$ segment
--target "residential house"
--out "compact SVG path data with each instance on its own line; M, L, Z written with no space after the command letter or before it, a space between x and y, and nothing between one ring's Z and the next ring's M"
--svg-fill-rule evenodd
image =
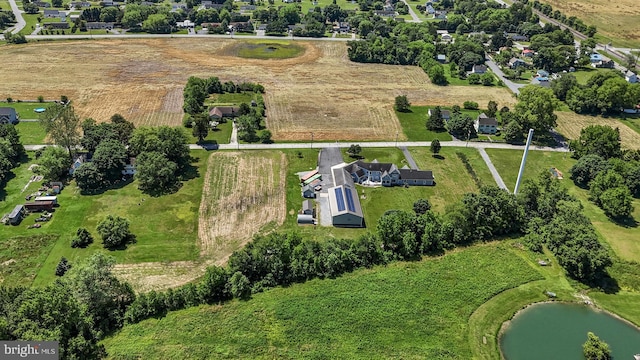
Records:
M44 12L44 18L58 18L59 16L59 11L57 10L46 10L46 9L42 12Z
M70 3L71 7L78 9L80 8L87 7L91 7L91 3L89 2L85 2L81 1L79 2L72 2Z
M433 185L433 176L430 171L412 170L410 178L403 178L403 169L398 169L396 165L391 163L380 163L376 160L370 163L367 163L359 160L344 167L344 169L351 177L354 182L359 184L376 186L379 185L386 186L409 185ZM428 180L432 181L416 181L420 179Z
M432 171L426 171L403 168L399 169L401 181L403 185L409 186L413 185L424 186L430 186L434 185L434 179Z
M39 7L47 8L51 7L51 3L42 1L34 1L33 4Z
M472 69L472 73L477 74L483 74L487 72L487 66L485 65L479 65L475 64L477 65L473 65Z
M74 161L69 170L69 174L72 175L74 174L75 170L81 166L81 165L87 161L86 159L86 155L80 155L76 157L75 157Z
M425 7L425 13L429 15L431 15L435 14L436 11L431 4L427 4Z
M590 55L590 62L593 63L597 63L602 61L603 60L603 56L597 53L594 53Z
M495 134L497 131L498 123L495 118L489 118L486 114L482 113L476 119L474 123L474 127L477 133L486 134Z
M219 10L223 8L224 6L224 4L216 4L211 0L203 0L201 4L201 8L206 9L215 9Z
M17 124L19 120L19 118L15 109L14 108L4 107L0 107L0 124Z
M446 55L444 54L439 54L436 56L436 60L441 63L446 63Z
M343 33L341 34L349 33L351 30L350 24L347 22L336 22L333 27L333 31L337 33Z
M235 117L239 115L239 107L227 106L217 106L210 109L209 114L210 117L219 119L226 118Z
M607 68L611 69L615 68L615 62L612 60L608 60L606 59L599 62L593 63L591 63L591 66L597 68Z
M182 10L187 10L187 5L185 4L176 3L172 4L172 12L174 12Z
M447 11L436 11L434 14L434 19L447 19Z
M86 27L89 31L89 29L93 30L98 29L107 30L111 30L115 27L113 22L88 22L86 23Z
M377 10L373 12L375 15L383 17L394 17L397 15L396 11L392 10Z
M510 39L514 41L529 41L529 37L525 35L521 35L516 33L508 33L507 36Z
M625 80L630 83L636 83L639 81L638 76L634 73L632 71L628 70L625 74Z
M183 20L185 21L180 21L176 22L176 27L181 28L194 28L195 26L195 24L189 20Z
M444 42L451 42L453 39L452 35L448 33L446 33L441 35L441 40Z
M536 72L536 77L541 78L548 78L550 74L549 73L548 71L544 70L541 69Z
M527 66L527 64L524 60L517 58L513 57L515 58L511 58L508 63L509 68L514 69L520 66Z
M254 5L245 5L240 7L240 11L243 12L252 11L256 10L256 6Z
M253 24L250 20L246 22L231 22L229 25L230 30L231 30L235 32L253 32L254 28Z
M44 24L47 28L52 29L69 29L69 23L65 22L51 22L53 23L48 23Z
M533 50L529 49L524 49L521 54L523 57L532 58L534 56L535 52Z
M451 112L448 110L441 110L441 116L444 121L447 122L450 120L451 116ZM428 111L428 116L430 116L432 115L432 111L431 107Z

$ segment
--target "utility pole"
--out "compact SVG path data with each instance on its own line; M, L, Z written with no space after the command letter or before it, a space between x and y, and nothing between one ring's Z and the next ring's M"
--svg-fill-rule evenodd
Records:
M534 131L535 130L531 129L529 131L527 140L520 167L516 184L514 190L514 195L516 195L519 189L521 183L522 177L524 170L528 153L529 148L533 135Z
M313 148L314 133L312 131L311 134L311 148Z
M396 134L395 146L397 147L399 145L397 145L398 143L398 139L399 131L397 131Z

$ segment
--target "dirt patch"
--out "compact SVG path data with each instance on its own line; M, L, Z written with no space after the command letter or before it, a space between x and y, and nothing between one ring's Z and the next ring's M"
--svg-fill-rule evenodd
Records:
M189 261L158 263L122 264L116 265L114 271L120 278L129 282L138 291L158 290L183 285L203 275L208 265L224 265L233 252L242 247L264 228L272 224L282 225L286 215L286 191L285 187L287 163L285 155L281 152L265 152L258 153L215 153L210 156L201 203L198 230L201 255L199 261Z

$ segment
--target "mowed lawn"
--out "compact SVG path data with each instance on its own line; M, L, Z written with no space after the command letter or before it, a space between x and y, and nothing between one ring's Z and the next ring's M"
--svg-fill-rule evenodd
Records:
M637 261L640 257L640 229L636 227L629 227L617 224L610 220L601 209L588 199L588 190L582 189L575 186L570 178L569 168L577 161L570 157L569 153L530 151L528 157L524 175L524 179L533 179L543 170L547 171L554 166L563 173L564 179L559 181L569 189L569 193L581 200L587 215L603 239L605 239L620 258L630 261ZM510 190L514 188L523 151L518 151L498 149L486 149L494 165ZM640 200L634 199L633 203L634 207L633 217L636 221L640 221Z
M451 135L445 131L439 132L431 131L426 129L426 122L428 115L428 110L434 106L412 106L410 112L395 112L400 122L403 131L408 141L429 141L437 139L441 141L448 141L452 140Z
M111 359L199 359L204 358L231 359L459 359L472 357L469 338L469 318L476 308L497 294L521 284L542 278L541 274L519 257L510 245L493 243L460 250L441 257L410 263L396 263L367 270L359 270L336 279L317 280L256 294L249 301L235 301L219 306L203 306L170 313L164 318L147 320L138 324L126 326L121 332L103 342Z
M198 209L200 204L203 180L206 169L206 151L194 151L190 154L197 160L193 164L196 176L192 179L185 182L176 193L153 198L139 191L136 181L117 189L108 190L98 195L81 195L74 182L68 184L58 196L59 207L55 210L52 220L43 224L41 229L27 229L27 226L35 223L36 214L27 216L18 226L1 226L0 231L0 247L22 246L19 241L12 241L13 237L22 236L26 242L30 237L46 233L58 238L53 246L46 245L34 250L31 256L36 257L42 256L42 252L49 252L45 260L36 267L35 285L44 285L55 279L54 270L61 257L66 257L72 263L89 256L96 251L104 251L115 257L119 263L129 263L191 260L198 257L199 251L197 244ZM110 251L104 250L96 228L98 223L108 215L115 215L127 218L131 224L131 231L137 236L137 242L128 246L126 250ZM27 167L35 161L31 160L14 170L15 177L10 180L0 194L0 214L9 213L15 205L25 203L24 197L38 189L40 183L33 183L22 193L23 188L33 174ZM79 227L87 228L94 236L95 242L86 249L74 249L69 245ZM32 279L23 279L27 285ZM29 265L16 263L16 267ZM2 258L0 262L11 260Z
M26 145L36 145L45 143L46 133L42 125L38 122L20 122L15 126L20 136L21 142Z

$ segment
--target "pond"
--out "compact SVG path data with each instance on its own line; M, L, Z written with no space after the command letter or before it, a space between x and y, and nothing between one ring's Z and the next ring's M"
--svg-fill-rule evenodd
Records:
M626 322L619 319L603 311L599 311L583 305L560 303L546 303L531 306L515 316L504 330L500 340L501 350L506 360L530 360L546 359L583 360L582 346L587 338L587 332L591 331L604 341L608 343L614 359L627 360L634 360L634 354L640 353L640 330Z

